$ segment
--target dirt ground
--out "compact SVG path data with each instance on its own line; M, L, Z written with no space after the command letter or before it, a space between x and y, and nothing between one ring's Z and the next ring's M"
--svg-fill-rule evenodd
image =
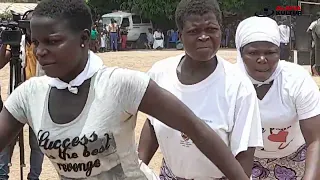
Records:
M99 55L103 60L105 65L110 66L115 66L127 68L146 72L155 62L168 57L177 55L182 53L182 51L174 51L138 51L116 52L111 52L100 54ZM58 180L58 177L56 171L47 158L44 159L43 170L40 179L45 180ZM20 146L16 145L12 162L13 166L11 167L10 180L18 180L20 176L19 163L19 147ZM5 100L7 96L7 86L9 82L9 67L7 66L0 71L1 91L3 99ZM25 180L29 171L29 161L30 151L28 139L28 131L27 127L24 128L25 144L25 154L26 166L24 169L24 175ZM236 50L220 50L218 54L231 62L235 62L236 58ZM150 167L157 173L159 172L159 168L161 164L162 156L160 152L157 153L152 160ZM145 121L146 117L143 113L139 113L138 119L136 127L136 142L138 142L142 126ZM320 82L319 78L315 79Z

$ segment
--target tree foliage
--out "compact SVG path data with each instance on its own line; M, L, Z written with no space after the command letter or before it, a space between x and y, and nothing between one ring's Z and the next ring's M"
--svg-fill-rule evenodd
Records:
M174 25L174 15L175 9L180 0L87 0L89 5L94 9L96 13L100 14L104 14L112 11L113 10L124 10L136 13L141 15L144 17L152 19L155 22L169 26ZM218 0L222 11L224 15L233 14L237 14L238 17L243 16L252 16L255 12L263 10L263 8L270 8L275 9L276 6L281 5L296 5L298 0L234 0Z

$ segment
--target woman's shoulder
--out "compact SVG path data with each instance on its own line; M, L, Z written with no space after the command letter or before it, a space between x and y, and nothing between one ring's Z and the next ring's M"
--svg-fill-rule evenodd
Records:
M185 55L186 54L180 54L180 55L169 57L165 59L158 61L153 64L151 68L152 71L159 71L161 72L167 70L169 68L174 66L175 69L176 67L180 61Z
M311 75L303 66L293 63L282 60L279 63L282 69L281 74L283 79L289 80L296 81L300 79L304 79L308 77L311 77Z
M41 92L46 92L46 91L49 87L49 83L48 83L50 79L48 76L42 76L38 77L32 77L21 84L19 86L17 89L19 89L20 92L23 92L27 94L41 94Z
M119 85L126 81L130 81L139 80L142 78L144 78L148 77L147 74L139 71L124 68L116 67L107 67L105 66L99 70L96 75L95 80L95 86L103 86L112 84L113 85Z
M219 56L217 56L218 62L222 64L222 66L224 73L227 78L229 77L236 81L240 81L247 80L248 78L244 71L243 73L237 63L231 63L230 61L223 58Z
M23 83L27 83L28 85L35 86L48 86L49 84L49 82L51 78L45 75L41 76L36 76L32 77Z
M238 64L234 63L232 63L219 56L217 56L218 60L218 62L222 64L223 73L224 77L223 79L225 82L227 90L228 89L232 90L232 92L237 91L242 91L245 93L243 94L251 93L255 91L252 83L248 77L245 73L246 72L242 72Z

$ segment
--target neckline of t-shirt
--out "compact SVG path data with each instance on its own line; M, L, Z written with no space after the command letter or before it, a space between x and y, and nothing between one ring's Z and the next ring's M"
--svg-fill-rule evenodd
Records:
M56 123L53 121L49 112L48 106L49 94L52 87L49 87L46 95L45 102L45 111L44 118L48 119L50 122L56 126L63 127L70 126L77 123L84 115L88 110L91 105L90 106L90 101L92 101L93 89L95 78L97 73L91 78L90 83L90 85L87 99L85 105L82 110L80 114L74 119L71 121L67 123L62 124Z
M218 77L219 73L221 73L223 69L222 61L220 57L216 55L217 63L216 69L207 77L203 80L195 84L189 85L188 85L181 83L178 77L176 70L178 66L181 61L185 56L184 54L177 62L172 70L172 75L174 82L175 87L179 90L182 91L197 91L206 87L214 82Z
M276 78L275 80L274 78L273 83L265 95L261 100L258 98L257 98L260 104L262 104L266 102L270 99L270 97L273 92L274 91L275 91L277 85L278 87L278 83Z

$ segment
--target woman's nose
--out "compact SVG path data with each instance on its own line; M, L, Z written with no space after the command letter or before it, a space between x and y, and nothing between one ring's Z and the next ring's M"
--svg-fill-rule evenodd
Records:
M257 60L258 63L267 63L267 60L265 56L260 56Z
M36 56L41 57L45 56L47 54L47 50L41 46L39 44L39 46L35 48L35 52Z
M207 34L203 34L199 36L198 40L204 41L208 41L206 40L210 39L210 36L206 35Z

